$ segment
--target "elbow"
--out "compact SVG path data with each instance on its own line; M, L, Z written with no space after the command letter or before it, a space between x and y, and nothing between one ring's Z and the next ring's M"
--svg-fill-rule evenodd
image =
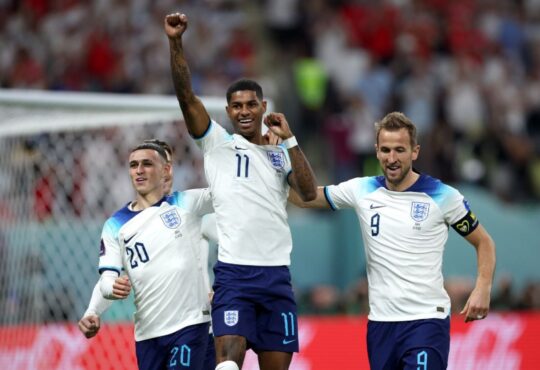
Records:
M314 188L304 192L301 195L301 197L304 202L308 202L313 201L317 198L317 190L318 189Z

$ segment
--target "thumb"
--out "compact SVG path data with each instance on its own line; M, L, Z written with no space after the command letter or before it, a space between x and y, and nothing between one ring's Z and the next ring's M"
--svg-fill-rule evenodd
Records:
M460 312L460 314L463 314L467 312L468 310L469 303L468 300L464 307Z

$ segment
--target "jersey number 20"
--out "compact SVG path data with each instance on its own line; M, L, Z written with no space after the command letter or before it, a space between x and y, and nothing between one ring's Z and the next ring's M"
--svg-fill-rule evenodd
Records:
M126 247L126 254L128 255L129 261L131 268L135 268L139 265L138 261L142 263L145 263L149 261L149 257L145 247L143 243L137 242L132 249L132 247Z

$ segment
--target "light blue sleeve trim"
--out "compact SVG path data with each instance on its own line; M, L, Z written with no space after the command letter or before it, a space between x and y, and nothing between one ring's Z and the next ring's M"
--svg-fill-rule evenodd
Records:
M290 164L291 162L288 150L283 143L281 143L277 145L282 149L282 150L284 154L287 158L287 160Z
M337 210L339 208L337 208L332 200L330 195L328 191L328 186L325 186L324 188L324 192L325 198L328 203L333 211Z
M213 123L212 119L210 119L208 125L208 126L205 131L201 136L196 136L192 135L193 139L197 140L201 140L202 139L206 136L207 136L211 129L213 125Z

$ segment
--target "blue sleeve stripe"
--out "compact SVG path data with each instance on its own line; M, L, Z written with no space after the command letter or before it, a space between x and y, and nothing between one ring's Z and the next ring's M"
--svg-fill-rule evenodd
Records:
M209 132L212 126L212 121L211 118L206 129L203 134L199 136L191 135L195 140L199 140L205 137Z
M287 182L289 185L289 186L291 185L289 180L289 176L292 174L292 170L291 170L287 173L286 178Z
M324 188L324 192L325 198L328 203L333 211L337 210L337 208L331 199L330 194L328 192L328 188L326 185Z
M120 272L121 270L119 268L110 266L102 266L104 267L100 267L98 271L99 271L99 274L101 274L105 271L111 271L116 272L120 277Z

